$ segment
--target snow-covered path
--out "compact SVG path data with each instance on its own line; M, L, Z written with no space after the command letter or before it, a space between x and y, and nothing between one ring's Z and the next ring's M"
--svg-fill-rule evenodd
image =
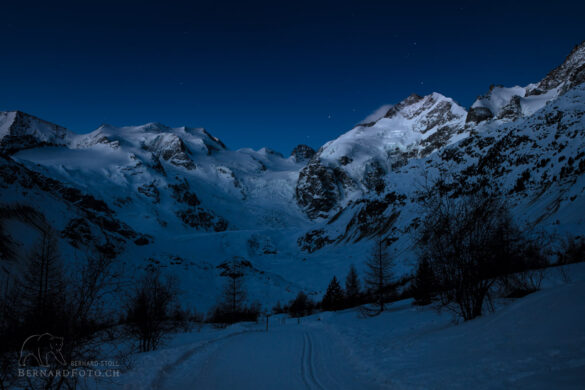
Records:
M176 362L176 367L168 367L155 385L160 389L230 389L313 389L317 390L332 389L373 389L378 388L347 362L343 348L323 329L317 324L293 324L278 326L268 332L248 332L224 338L211 343Z

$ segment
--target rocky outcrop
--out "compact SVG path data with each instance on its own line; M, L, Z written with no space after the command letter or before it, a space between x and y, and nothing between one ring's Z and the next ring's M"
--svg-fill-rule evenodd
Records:
M173 191L171 195L177 202L181 203L186 204L192 207L198 206L201 203L195 193L190 191L190 185L186 179L176 184L169 184L169 188Z
M422 127L420 131L424 134L430 130L444 124L459 118L459 116L454 113L453 108L453 103L446 101L440 102L421 119L420 123Z
M176 215L187 225L198 230L220 232L226 230L228 225L227 221L221 217L216 216L209 212L198 208L189 208L187 209L176 211Z
M315 154L316 153L314 149L307 145L301 144L299 144L292 150L291 155L295 160L297 162L306 162L310 160Z
M546 77L536 84L537 85L527 92L527 95L535 95L561 86L561 94L565 93L569 89L584 82L585 80L585 41L580 44L575 46L572 51L561 65L549 72Z
M513 120L522 117L521 97L516 95L511 98L510 102L501 109L497 117L499 119Z
M376 160L373 160L366 163L365 168L364 174L363 183L367 189L379 193L383 192L385 188L384 177L387 174L381 163Z
M338 185L338 181L340 172L328 167L322 166L319 160L313 160L300 171L296 189L296 195L299 205L304 208L310 218L327 217L327 213L336 206L342 195Z
M137 189L138 192L151 199L152 199L153 203L159 203L160 201L160 192L157 187L157 183L156 182L152 182L150 183L141 185Z
M189 156L189 151L181 138L174 134L168 133L164 133L156 136L143 142L142 148L153 153L153 157L159 158L176 166L183 167L189 170L195 169L195 164Z
M479 123L488 120L492 119L494 115L489 108L483 107L473 107L468 110L468 113L466 119L466 123Z
M12 154L20 150L45 146L63 146L68 144L70 133L63 127L41 119L29 114L24 113L20 111L12 111L10 112L0 112L0 152L7 154Z
M384 116L384 118L391 118L402 111L406 107L413 105L423 100L423 97L413 93L408 97L399 103L391 107Z
M326 245L334 242L335 241L326 236L324 229L317 229L308 232L302 236L297 239L297 245L303 250L312 253L322 248Z
M337 238L337 242L346 241L350 241L357 242L364 238L387 233L394 225L400 214L400 207L405 205L406 196L402 194L398 194L394 192L389 192L383 199L361 200L354 205L353 208L359 207L347 225L345 231L341 236Z

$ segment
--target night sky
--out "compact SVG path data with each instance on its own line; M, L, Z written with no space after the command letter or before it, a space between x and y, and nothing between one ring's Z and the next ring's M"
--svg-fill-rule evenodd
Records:
M346 131L382 104L396 103L413 92L421 95L436 91L453 98L467 108L479 94L486 92L490 84L523 85L537 81L563 60L575 44L585 40L585 2L446 2L440 1L278 2L196 2L167 4L143 2L94 2L78 1L74 3L3 1L0 10L0 111L18 109L65 126L76 132L89 132L105 122L117 126L159 122L172 126L203 126L232 148L267 146L288 155L295 144L306 143L316 148Z

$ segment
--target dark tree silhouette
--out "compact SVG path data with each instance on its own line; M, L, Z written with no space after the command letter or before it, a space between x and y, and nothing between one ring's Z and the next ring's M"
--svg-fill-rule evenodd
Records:
M334 276L330 283L322 301L322 308L325 310L331 310L335 311L343 308L344 300L344 293L336 277Z
M412 286L412 292L414 299L414 303L418 305L427 305L432 303L433 296L437 293L438 288L433 269L427 257L422 257L419 261Z
M246 294L244 283L244 273L243 266L245 259L238 257L233 257L230 261L222 265L223 269L220 275L226 278L222 294L222 298L218 306L214 309L213 320L215 322L233 323L243 319L243 315L246 310L245 306Z
M164 277L158 269L153 271L148 271L138 283L127 303L128 316L127 321L127 329L130 335L138 339L139 343L139 350L143 352L155 350L159 345L163 337L174 330L174 323L170 321L178 293L175 280L169 277Z
M374 245L372 253L366 264L365 281L364 279L365 285L371 294L377 307L377 312L384 312L384 306L389 294L390 283L393 276L392 271L393 262L387 251L387 246L385 241L381 236L377 236Z
M4 285L0 294L0 388L8 387L57 389L62 388L76 388L78 378L58 377L33 378L15 376L18 352L24 340L35 334L50 333L58 337L63 337L64 341L60 352L66 363L50 360L51 368L71 369L70 362L85 359L93 360L100 356L100 343L109 339L108 332L99 332L111 325L105 303L105 295L116 292L117 276L112 270L113 258L107 257L97 248L91 248L92 255L76 258L67 269L63 266L59 252L59 237L43 215L26 206L14 205L0 213L0 218L14 218L35 229L38 238L28 252L16 251L15 256L22 264L21 271L13 270L11 283Z
M360 295L361 295L359 278L355 266L352 264L346 277L345 284L345 292L347 304L350 308L360 303Z
M24 314L25 326L29 332L46 332L63 333L65 323L64 310L66 306L66 298L64 277L65 273L58 248L58 235L48 224L40 233L39 239L25 259L26 267L18 289L22 297L21 303Z
M302 291L300 291L295 299L290 303L289 308L289 312L292 317L301 317L307 315L311 313L313 309L313 304L306 294Z
M422 224L419 237L421 261L428 261L438 284L439 295L442 305L452 309L466 321L481 315L486 298L490 299L490 290L497 281L532 267L535 262L529 259L530 245L513 223L505 203L497 192L491 192L485 188L474 193L461 196L457 199L448 196L435 195L439 192L428 193L425 202L427 215ZM520 281L524 282L523 276Z

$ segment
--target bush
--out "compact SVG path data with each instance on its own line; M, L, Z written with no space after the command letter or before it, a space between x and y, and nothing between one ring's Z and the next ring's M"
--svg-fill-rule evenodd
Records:
M491 287L499 280L506 280L505 284L516 289L530 289L539 287L539 275L526 271L544 263L536 245L529 242L514 224L504 203L498 193L490 193L485 190L456 199L445 196L436 196L432 192L425 201L427 215L420 230L420 262L429 262L431 270L424 272L432 273L437 283L436 287L439 294L441 305L452 309L466 321L481 315L486 298L490 299ZM428 302L428 295L422 300Z
M231 307L220 304L213 308L210 314L209 314L207 322L215 324L221 324L225 325L240 322L257 322L261 312L261 306L257 303L246 306L242 306L235 312L232 311Z
M180 310L176 311L176 302L178 291L175 278L163 276L159 270L152 270L147 272L138 283L126 302L127 314L126 331L138 340L140 352L152 351L156 349L166 335L176 330L180 324L173 319L181 320L186 316Z
M581 262L585 261L585 238L578 236L570 236L564 241L561 252L558 257L558 264L563 265Z
M522 238L518 244L517 253L513 261L508 268L506 275L503 275L499 280L504 289L504 296L511 298L519 298L539 290L545 275L544 268L550 265L547 257L543 254L538 242L531 242Z
M289 313L292 317L296 318L312 314L315 305L306 294L302 291L300 291L297 296L289 305Z

